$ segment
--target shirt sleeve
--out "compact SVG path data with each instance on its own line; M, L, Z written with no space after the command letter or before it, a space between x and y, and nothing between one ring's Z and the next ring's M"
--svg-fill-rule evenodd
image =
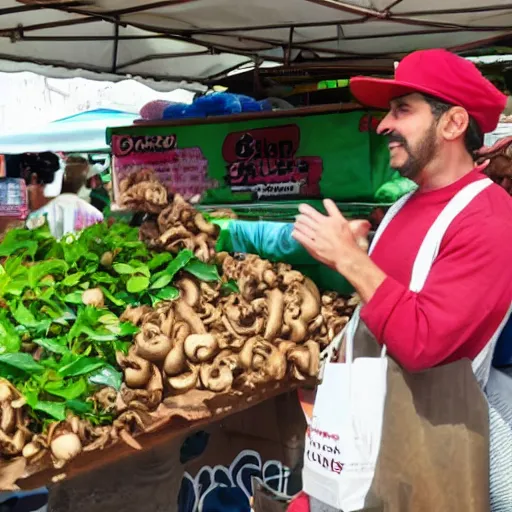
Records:
M497 224L489 222L469 223L451 231L455 234L441 246L441 250L433 265L422 290L417 293L388 276L361 311L361 317L379 342L386 345L390 354L408 371L417 371L433 367L447 360L456 353L473 359L491 338L484 338L492 326L496 330L504 318L512 300L512 244L510 236L510 223Z

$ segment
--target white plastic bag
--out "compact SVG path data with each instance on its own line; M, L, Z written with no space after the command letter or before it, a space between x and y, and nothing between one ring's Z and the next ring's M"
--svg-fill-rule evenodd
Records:
M388 364L384 347L380 358L361 358L353 359L353 348L354 334L359 318L357 311L347 328L346 363L334 363L327 361L324 370L322 383L318 387L312 418L307 430L303 474L303 488L307 494L337 509L349 512L361 509L365 503L366 497L372 483L380 446L386 390L386 380Z

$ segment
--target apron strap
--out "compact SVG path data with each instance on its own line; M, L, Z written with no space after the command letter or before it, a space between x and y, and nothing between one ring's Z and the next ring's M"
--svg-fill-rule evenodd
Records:
M392 220L398 213L414 193L416 191L412 191L401 198L397 201L389 208L377 229L373 239L369 250L369 254L371 254L375 247L382 234Z
M470 203L475 197L493 183L488 177L469 184L457 193L447 204L431 226L420 247L413 266L409 288L412 292L419 292L423 287L433 264L438 254L444 235L452 222Z

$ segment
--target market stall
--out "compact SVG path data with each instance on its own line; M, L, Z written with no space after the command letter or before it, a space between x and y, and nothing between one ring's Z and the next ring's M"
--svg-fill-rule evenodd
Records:
M223 232L210 223L219 208L228 207L240 216L289 220L295 215L297 200L317 201L323 196L335 197L345 213L368 219L374 206L386 206L406 190L382 191L392 177L388 169L386 152L373 131L375 119L371 114L340 106L273 114L241 114L232 118L142 124L111 130L116 170L115 197L119 207L145 214L141 243L136 228L119 238L118 223L104 232L95 227L63 248L41 229L30 236L13 231L3 251L36 259L31 265L5 263L3 285L10 291L4 312L21 345L0 361L4 374L21 387L18 371L33 373L35 389L3 387L4 409L9 420L8 459L1 472L5 488L15 482L28 488L56 482L50 510L89 510L100 502L109 509L140 510L151 500L157 506L175 502L178 487L188 488L194 498L179 511L195 511L208 490L220 487L251 490L244 472L237 464L256 472L262 480L286 479L304 427L299 415L290 425L283 421L283 395L314 379L318 352L341 327L353 311L357 299L318 292L303 275L281 264L255 261L256 276L250 274L250 260L216 259ZM444 46L462 50L508 33L509 7L481 6L475 11L435 2L426 14L414 1L368 8L361 2L303 2L288 5L258 4L242 13L238 2L175 2L139 5L107 1L85 7L54 2L49 10L31 2L12 2L0 11L4 40L0 69L34 69L52 76L70 76L79 67L87 76L121 79L129 74L183 82L214 84L219 77L256 60L259 66L290 65L294 60L358 58L354 68L391 74L395 58L416 47ZM167 344L174 321L188 315L176 308L191 310L225 343L241 342L227 365L214 361L225 347L196 346L181 354L180 371L166 372L167 357L142 357L140 347L150 341ZM221 432L227 428L233 437L250 432L223 460L221 454L205 452L181 481L183 437L197 429ZM199 206L206 215L173 213L168 194L179 192L190 198L204 193ZM277 311L282 320L276 345L276 334L254 325L258 317ZM263 429L253 425L273 422L276 430L289 430L279 439L267 433L263 446L248 446ZM121 319L128 305L136 306L144 298L140 318ZM315 317L297 323L306 302L317 307ZM145 384L128 386L129 375L145 370ZM115 414L91 422L91 408L95 415L105 407ZM280 293L286 297L283 307L270 308L270 301ZM228 388L210 379L213 372L228 378ZM277 404L272 416L262 414L268 404ZM14 355L34 362L22 368ZM198 29L197 20L210 20L211 26ZM27 433L27 415L38 426ZM50 368L57 375L50 379L40 379ZM173 232L167 214L182 228ZM44 259L63 262L46 269ZM41 335L39 322L54 329ZM248 353L248 363L239 363L243 349ZM67 250L81 256L73 265ZM250 308L222 309L250 302ZM194 178L186 182L183 175L190 170ZM379 38L379 53L375 52L374 38ZM87 371L80 365L95 362Z

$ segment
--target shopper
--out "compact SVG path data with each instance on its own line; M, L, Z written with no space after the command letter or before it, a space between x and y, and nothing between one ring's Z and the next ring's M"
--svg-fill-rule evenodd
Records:
M81 161L76 162L68 160L63 178L62 191L60 195L29 215L27 222L28 227L36 227L46 220L54 237L59 238L67 234L76 232L98 222L103 221L103 216L101 212L86 201L78 196L79 191L84 188L88 167ZM42 197L42 191L37 183L33 181L29 193L32 198ZM32 199L33 203L38 203Z
M473 360L473 372L490 399L491 441L491 502L494 511L512 510L512 487L506 478L512 461L512 455L508 449L512 442L512 397L499 395L503 388L503 374L496 380L490 367L495 341L510 314L512 299L512 202L507 193L494 183L486 186L465 206L448 227L432 266L420 291L410 291L409 283L419 249L431 227L450 200L468 185L484 179L483 166L474 165L474 154L483 144L483 134L495 129L507 98L484 78L472 63L444 50L417 51L402 60L397 69L395 81L361 77L351 79L351 91L360 103L370 107L390 110L378 127L378 132L388 137L392 167L418 184L418 190L395 208L395 214L376 238L371 256L359 247L348 222L330 200L325 200L326 216L307 205L301 205L292 236L303 245L314 258L339 272L354 286L362 301L360 316L380 344L386 345L389 354L406 370L416 372L465 358ZM322 495L310 499L311 512L335 510L322 503Z

